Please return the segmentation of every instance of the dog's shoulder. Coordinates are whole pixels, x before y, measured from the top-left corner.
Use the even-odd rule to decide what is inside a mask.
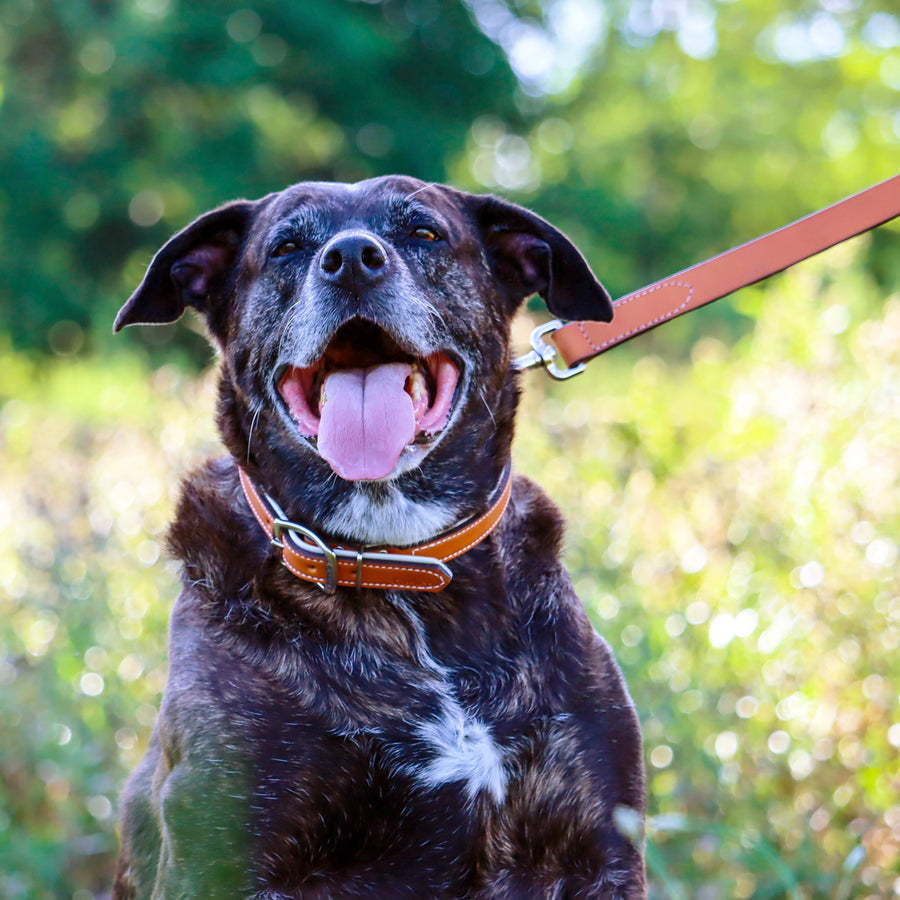
[[[563,516],[553,500],[535,483],[525,476],[516,475],[509,505],[498,530],[498,547],[508,593],[515,605],[520,606],[527,617],[531,619],[534,607],[546,607],[551,618],[555,618],[560,611],[578,618],[584,615],[573,589],[570,578],[561,558],[565,528]]]
[[[515,473],[510,501],[501,525],[500,534],[505,552],[513,552],[536,560],[549,561],[557,559],[561,550],[564,533],[564,519],[559,509],[542,488],[529,478]]]
[[[509,508],[498,531],[509,602],[514,615],[518,617],[520,634],[531,636],[543,656],[567,660],[578,660],[578,678],[617,693],[625,689],[609,644],[596,632],[561,557],[565,527],[563,517],[553,500],[537,485],[526,477],[516,476]],[[562,676],[570,682],[575,676],[576,672],[561,672]]]
[[[186,476],[182,483],[174,518],[168,533],[168,550],[182,565],[185,583],[196,586],[202,594],[214,598],[239,596],[247,591],[252,561],[262,562],[267,552],[267,544],[260,532],[250,526],[249,513],[242,501],[237,468],[231,457],[221,456],[206,461]]]

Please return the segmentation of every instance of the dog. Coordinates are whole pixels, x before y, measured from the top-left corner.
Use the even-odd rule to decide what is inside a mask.
[[[113,893],[114,900],[258,900],[628,898],[647,896],[641,840],[645,792],[641,740],[636,712],[610,648],[593,630],[559,558],[563,527],[559,511],[532,481],[508,472],[519,381],[510,350],[510,322],[525,299],[536,293],[561,318],[611,319],[611,300],[574,244],[544,219],[510,202],[398,175],[351,183],[301,183],[254,201],[234,201],[201,216],[162,247],[113,326],[172,323],[189,307],[201,315],[220,360],[216,421],[228,454],[203,465],[185,479],[167,543],[183,569],[183,588],[171,615],[168,683],[146,755],[128,780],[122,796],[122,844]]]

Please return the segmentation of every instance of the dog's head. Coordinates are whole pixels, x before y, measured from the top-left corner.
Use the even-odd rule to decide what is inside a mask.
[[[223,360],[219,423],[230,450],[292,514],[342,536],[370,542],[410,543],[426,538],[476,509],[498,479],[508,459],[517,383],[510,363],[509,326],[516,309],[530,294],[540,293],[552,313],[564,318],[611,319],[611,301],[575,246],[560,231],[529,211],[495,197],[474,195],[405,177],[391,176],[352,184],[302,183],[255,201],[237,201],[205,214],[175,236],[156,254],[141,285],[121,310],[114,325],[173,323],[190,306],[200,313]]]

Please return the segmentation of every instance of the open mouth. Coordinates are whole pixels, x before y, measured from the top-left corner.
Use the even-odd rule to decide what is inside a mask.
[[[404,351],[384,329],[363,320],[353,320],[340,328],[329,343],[322,357],[314,364],[305,368],[290,366],[278,377],[277,388],[301,434],[315,441],[319,453],[339,476],[348,480],[377,480],[391,475],[407,446],[425,442],[444,428],[449,418],[460,374],[457,366],[444,351],[418,358]]]

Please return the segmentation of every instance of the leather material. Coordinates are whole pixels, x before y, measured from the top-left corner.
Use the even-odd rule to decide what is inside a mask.
[[[330,546],[304,528],[305,536],[294,530],[300,527],[285,521],[269,499],[261,495],[243,469],[239,468],[240,481],[248,504],[261,528],[281,550],[283,563],[296,576],[331,591],[335,586],[426,591],[435,592],[444,589],[452,579],[452,573],[444,563],[463,554],[486,538],[500,522],[511,495],[512,478],[508,471],[498,497],[483,515],[429,542],[412,547],[358,550],[340,545]]]
[[[797,221],[621,298],[614,303],[614,316],[611,323],[587,321],[568,323],[554,332],[551,338],[567,367],[584,362],[629,339],[658,325],[766,278],[826,249],[884,223],[900,215],[900,179],[898,175]]]

